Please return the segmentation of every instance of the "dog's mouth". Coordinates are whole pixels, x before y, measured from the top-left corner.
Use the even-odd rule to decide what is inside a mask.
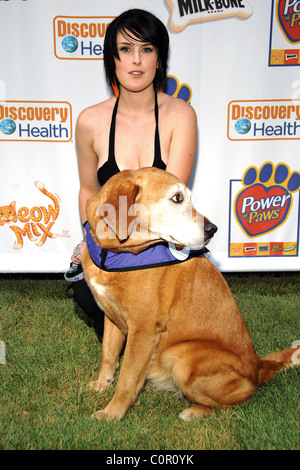
[[[170,234],[170,239],[169,241],[175,246],[176,250],[178,250],[179,251],[184,249],[185,247],[185,245],[181,243],[171,235]]]
[[[174,245],[176,249],[176,250],[180,251],[184,249],[184,246],[183,245],[175,244]]]

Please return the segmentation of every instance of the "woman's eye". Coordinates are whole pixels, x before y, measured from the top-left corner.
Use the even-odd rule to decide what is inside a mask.
[[[176,193],[171,199],[173,202],[178,203],[182,203],[184,198],[183,197],[182,193]]]
[[[145,47],[144,49],[143,47],[143,52],[149,53],[153,51],[154,50],[150,47]]]
[[[131,50],[129,49],[131,48],[127,47],[124,46],[120,48],[120,51],[123,52],[128,52]]]

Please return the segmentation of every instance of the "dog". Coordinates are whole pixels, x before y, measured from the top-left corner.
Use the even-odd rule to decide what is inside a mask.
[[[126,340],[122,364],[114,396],[105,409],[95,412],[93,417],[99,419],[122,419],[148,378],[159,390],[180,392],[194,404],[182,412],[179,417],[186,422],[212,413],[215,408],[223,408],[244,402],[254,394],[256,388],[272,378],[275,372],[293,364],[292,357],[296,349],[290,348],[272,353],[262,359],[257,356],[248,330],[231,292],[222,275],[201,251],[217,231],[217,227],[196,211],[191,202],[191,192],[178,178],[165,171],[154,168],[145,168],[137,170],[125,170],[110,178],[95,197],[87,202],[88,236],[87,243],[90,251],[86,250],[82,261],[85,278],[98,304],[105,314],[105,321],[99,379],[90,383],[91,390],[102,392],[113,383],[122,350]],[[187,256],[186,260],[176,259],[168,264],[164,260],[151,266],[148,259],[145,266],[119,268],[114,260],[130,258],[134,262],[149,251],[163,248],[168,250],[169,245],[179,255]],[[112,255],[111,263],[107,268],[103,260]],[[187,246],[195,256],[186,255]],[[95,257],[101,259],[100,267]]]

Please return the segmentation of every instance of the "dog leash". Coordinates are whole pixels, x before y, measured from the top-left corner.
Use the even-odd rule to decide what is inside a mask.
[[[77,282],[83,279],[84,279],[84,275],[83,270],[81,265],[76,265],[75,263],[71,263],[70,266],[70,268],[64,273],[64,277],[66,281],[71,282]]]
[[[64,273],[64,278],[69,282],[76,282],[81,280],[84,279],[84,275],[83,270],[81,264],[79,265],[71,262],[69,269]],[[72,258],[75,257],[79,254],[80,250],[80,244],[83,242],[81,241],[74,249],[72,256]]]

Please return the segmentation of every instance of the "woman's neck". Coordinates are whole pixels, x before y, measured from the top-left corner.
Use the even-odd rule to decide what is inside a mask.
[[[153,88],[136,93],[132,93],[125,90],[121,90],[119,100],[119,108],[125,112],[145,112],[151,110],[153,110],[155,101],[155,92]]]

